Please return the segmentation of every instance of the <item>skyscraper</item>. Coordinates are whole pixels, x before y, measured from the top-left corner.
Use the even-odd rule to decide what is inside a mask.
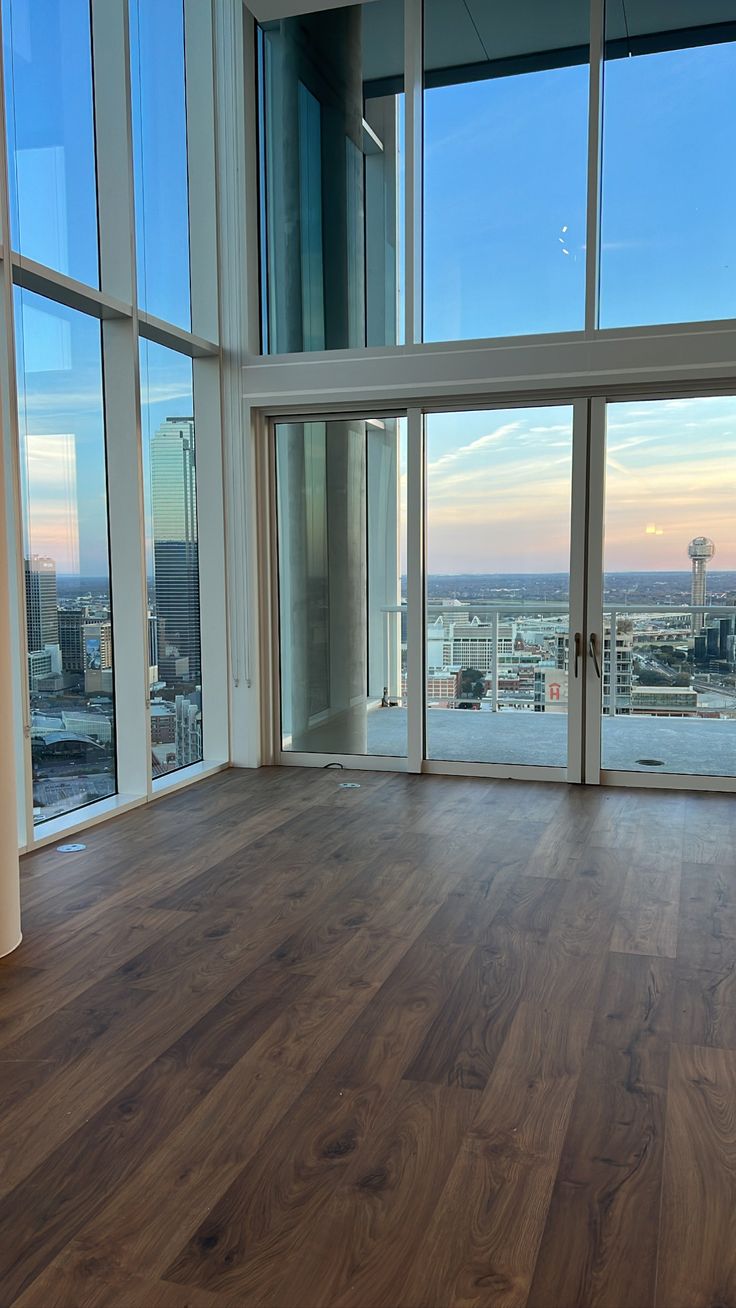
[[[43,651],[48,646],[59,646],[59,630],[56,569],[55,561],[50,558],[32,554],[25,562],[25,574],[28,648],[29,652]]]
[[[170,417],[161,424],[151,441],[151,506],[157,616],[165,634],[166,648],[158,650],[159,665],[166,676],[167,650],[177,650],[169,656],[179,671],[182,658],[188,662],[187,680],[198,681],[201,673],[197,508],[194,421],[192,417]]]
[[[691,605],[696,606],[703,606],[706,601],[706,564],[715,554],[715,545],[710,539],[703,537],[697,537],[692,540],[688,547],[688,554],[692,561]],[[704,613],[695,613],[693,617],[693,633],[701,631],[704,625]]]
[[[83,673],[85,666],[83,631],[84,624],[89,620],[86,606],[73,609],[61,609],[58,614],[60,643],[62,656],[62,667],[64,672],[77,673]]]

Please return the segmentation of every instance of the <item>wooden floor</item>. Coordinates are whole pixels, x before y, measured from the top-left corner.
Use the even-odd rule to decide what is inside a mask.
[[[231,771],[88,832],[82,854],[40,851],[24,860],[25,940],[0,966],[0,1304],[31,1308],[471,1308],[727,1308],[736,1304],[736,805],[731,797],[360,773],[358,789],[341,789],[346,772],[270,768],[256,773]]]

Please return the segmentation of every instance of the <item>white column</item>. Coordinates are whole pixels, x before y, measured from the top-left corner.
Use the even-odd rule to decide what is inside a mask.
[[[19,944],[21,937],[20,912],[20,886],[17,823],[15,762],[15,745],[12,714],[6,699],[3,711],[0,715],[0,957],[8,954]],[[6,521],[4,497],[0,495],[0,686],[11,687],[13,663],[10,614],[10,595]]]
[[[16,520],[19,508],[19,477],[17,431],[17,405],[13,340],[13,297],[10,252],[5,119],[4,115],[5,95],[2,63],[0,59],[0,243],[4,255],[0,267],[0,683],[3,689],[3,704],[0,716],[0,957],[14,951],[21,939],[19,841],[26,838],[26,826],[30,813],[29,797],[23,793],[23,781],[30,772],[29,753],[24,729],[25,715],[18,712],[19,701],[24,697],[27,706],[27,659],[20,668],[21,633],[18,626],[24,619],[19,567],[17,524]],[[0,49],[3,43],[0,20]]]

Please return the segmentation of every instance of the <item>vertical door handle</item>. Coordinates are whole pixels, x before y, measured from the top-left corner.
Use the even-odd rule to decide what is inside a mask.
[[[574,677],[578,679],[579,673],[579,661],[581,656],[582,642],[582,637],[580,632],[576,632],[574,635]]]
[[[598,639],[597,635],[595,633],[591,633],[589,640],[589,652],[594,664],[595,670],[599,680],[601,676],[601,670],[598,655],[597,645]]]

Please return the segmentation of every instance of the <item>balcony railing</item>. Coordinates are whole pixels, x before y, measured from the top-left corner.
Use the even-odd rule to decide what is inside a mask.
[[[431,636],[432,622],[441,616],[447,622],[464,620],[461,615],[468,614],[467,622],[477,618],[479,622],[490,627],[487,637],[496,653],[488,674],[490,681],[490,710],[495,712],[504,707],[503,698],[499,693],[499,629],[502,622],[510,622],[537,617],[544,618],[569,616],[569,602],[520,600],[503,601],[461,601],[451,604],[429,601],[426,606],[427,636]],[[668,618],[682,618],[682,626],[662,627],[662,635],[669,634],[675,639],[696,634],[695,617],[702,616],[704,631],[707,620],[727,617],[736,619],[736,605],[717,603],[698,605],[686,604],[633,603],[619,602],[603,605],[602,622],[604,634],[614,632],[616,641],[621,633],[620,623],[633,620],[635,635],[637,621],[649,616],[653,622]],[[402,644],[401,629],[402,617],[406,612],[406,603],[382,608],[385,624],[385,683],[392,703],[404,704],[401,687],[403,659],[396,656]],[[703,680],[712,673],[694,671],[691,683],[695,689],[717,689],[726,695],[732,694],[736,704],[736,686]],[[606,713],[614,716],[627,697],[618,683],[616,695],[607,694]],[[610,661],[606,658],[605,686],[610,687]],[[562,623],[558,635],[569,635],[569,627]],[[635,641],[625,656],[629,659],[636,654]],[[531,699],[529,708],[535,707]]]

